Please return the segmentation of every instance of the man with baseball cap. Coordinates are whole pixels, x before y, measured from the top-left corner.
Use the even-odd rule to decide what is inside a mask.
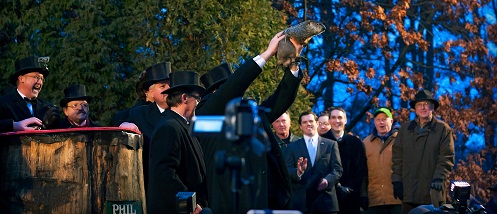
[[[49,108],[54,105],[37,98],[42,89],[45,78],[50,74],[47,65],[49,57],[40,57],[30,56],[16,61],[15,64],[16,71],[10,77],[10,83],[16,86],[17,90],[0,97],[0,128],[0,132],[6,132],[32,130],[39,129],[42,127],[49,128],[61,118],[56,108]]]
[[[446,182],[454,164],[454,140],[452,131],[448,124],[436,118],[433,112],[439,107],[439,103],[428,90],[420,90],[415,96],[415,100],[410,102],[410,106],[415,110],[416,118],[401,125],[401,126],[392,148],[392,178],[394,197],[402,200],[402,212],[407,213],[411,210],[421,205],[433,204],[432,195],[438,198],[434,205],[436,207],[445,202],[447,190]]]
[[[393,122],[393,117],[391,111],[387,108],[378,108],[374,113],[374,128],[372,134],[366,137],[363,141],[365,148],[368,172],[365,181],[365,185],[362,185],[362,190],[361,192],[362,202],[361,206],[365,209],[369,209],[370,214],[379,214],[383,213],[400,214],[402,201],[394,198],[391,176],[392,158],[392,146],[397,135],[398,129],[397,127],[392,128]]]

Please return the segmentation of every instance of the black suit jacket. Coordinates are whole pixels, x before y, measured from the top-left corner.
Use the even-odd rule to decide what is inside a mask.
[[[135,124],[139,129],[142,134],[143,138],[143,147],[142,154],[143,168],[145,189],[147,192],[148,188],[149,164],[149,154],[151,138],[154,131],[159,123],[165,118],[164,113],[161,113],[155,102],[147,105],[143,105],[135,107],[130,110],[128,119],[125,121]]]
[[[124,122],[128,122],[128,119],[130,115],[131,110],[136,107],[149,104],[149,102],[146,102],[142,100],[137,100],[134,106],[130,108],[124,109],[117,112],[111,117],[111,126],[118,126]]]
[[[25,101],[16,90],[10,93],[0,97],[0,132],[9,132],[13,131],[13,122],[16,122],[33,117],[30,112]],[[40,99],[36,99],[36,104],[33,104],[34,116],[42,120],[48,108],[52,104],[44,101]]]
[[[59,124],[57,128],[63,129],[64,128],[74,128],[67,118],[67,117],[63,119],[61,119]],[[100,127],[102,126],[96,123],[90,119],[88,120],[89,122],[89,126],[87,127]]]
[[[292,201],[293,209],[297,209],[303,212],[319,213],[326,212],[337,212],[339,208],[336,194],[335,185],[339,180],[342,174],[342,167],[337,142],[322,137],[318,137],[318,148],[316,154],[315,165],[311,164],[310,158],[304,138],[298,140],[289,144],[286,156],[286,162],[292,181]],[[308,159],[308,165],[300,180],[297,174],[297,160],[301,157]],[[328,186],[325,190],[317,191],[318,185],[322,177],[328,181]]]
[[[175,196],[179,192],[196,192],[197,196],[197,203],[204,207],[207,206],[207,198],[205,182],[205,167],[202,150],[196,138],[191,136],[188,125],[185,119],[173,111],[169,109],[164,112],[166,119],[160,122],[153,134],[150,146],[150,166],[149,187],[147,193],[147,207],[148,213],[178,213]]]
[[[261,115],[263,126],[270,139],[270,146],[271,150],[266,157],[260,158],[251,163],[254,167],[251,172],[255,175],[254,187],[251,192],[242,191],[241,195],[242,199],[240,205],[242,211],[254,208],[265,209],[263,208],[280,209],[289,208],[291,193],[291,184],[280,149],[276,140],[273,135],[269,124],[278,118],[281,114],[287,110],[294,100],[303,75],[299,72],[299,77],[295,78],[289,71],[285,71],[285,75],[273,95],[263,102],[261,106],[267,107],[272,109],[271,113]],[[215,157],[216,151],[223,150],[227,151],[228,155],[232,154],[233,145],[224,136],[218,137],[199,137],[204,153],[204,159],[206,163],[207,171],[207,180],[209,193],[210,205],[213,213],[230,213],[232,209],[232,200],[230,186],[231,181],[229,173],[217,174]],[[196,112],[197,115],[224,115],[226,104],[231,100],[237,97],[242,97],[245,91],[256,77],[261,73],[262,69],[251,59],[245,63],[231,75],[225,83],[215,92],[204,96],[197,107]]]
[[[348,196],[344,198],[339,197],[340,213],[355,214],[360,213],[360,207],[356,205],[360,203],[360,195],[363,179],[367,172],[367,163],[364,145],[360,139],[354,136],[345,133],[340,141],[337,141],[331,130],[328,132],[321,136],[338,142],[338,143],[343,169],[343,174],[340,180],[341,186],[346,186],[353,189],[353,192]]]

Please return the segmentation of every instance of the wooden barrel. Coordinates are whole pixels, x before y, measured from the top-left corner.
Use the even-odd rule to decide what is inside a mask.
[[[121,129],[112,127],[101,127],[97,128],[81,128],[58,130],[49,130],[9,133],[0,134],[0,210],[5,213],[145,213],[146,208],[142,164],[142,135]]]

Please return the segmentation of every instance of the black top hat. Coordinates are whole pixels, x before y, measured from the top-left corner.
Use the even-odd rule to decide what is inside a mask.
[[[145,90],[147,89],[152,85],[156,83],[161,81],[170,79],[171,69],[171,63],[169,62],[166,62],[162,63],[156,64],[145,69],[146,73],[145,79],[141,87]]]
[[[67,105],[67,103],[76,100],[85,100],[89,103],[92,99],[92,97],[86,95],[86,88],[84,85],[76,84],[77,85],[73,85],[66,88],[64,90],[65,97],[64,98],[60,100],[60,106],[63,107]]]
[[[15,64],[16,72],[11,75],[10,78],[10,82],[12,85],[16,85],[17,80],[18,76],[26,74],[32,72],[38,72],[42,74],[46,78],[49,74],[47,64],[49,60],[49,57],[40,57],[30,56],[19,60],[16,60]]]
[[[200,77],[200,80],[206,89],[203,95],[202,96],[206,95],[207,94],[216,89],[227,80],[229,76],[233,73],[228,63],[222,63],[222,64],[215,67],[204,74]]]
[[[410,106],[411,108],[415,108],[416,103],[422,101],[429,101],[433,102],[435,111],[438,108],[439,104],[439,102],[433,98],[433,97],[432,93],[427,90],[420,90],[415,96],[415,100],[410,102]]]
[[[191,71],[176,71],[171,74],[171,81],[170,88],[162,92],[162,94],[170,94],[177,91],[196,91],[200,93],[198,94],[203,94],[205,90],[206,89],[201,86],[200,87],[199,79],[199,75],[197,72]]]

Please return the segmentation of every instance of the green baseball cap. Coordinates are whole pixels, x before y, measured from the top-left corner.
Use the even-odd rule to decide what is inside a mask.
[[[375,118],[378,114],[383,113],[389,118],[393,118],[392,115],[391,111],[389,109],[385,108],[380,108],[374,112],[374,116]]]

